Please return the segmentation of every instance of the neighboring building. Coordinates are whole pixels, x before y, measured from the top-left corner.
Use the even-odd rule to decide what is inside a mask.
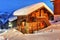
[[[17,22],[16,24],[17,20],[16,22],[17,18],[18,17],[12,16],[14,17],[10,17],[8,20],[9,22],[8,23],[8,27],[12,28],[17,26]]]
[[[60,0],[55,0],[54,3],[54,15],[60,15]]]
[[[57,21],[55,22],[60,21],[60,0],[51,0],[52,3],[53,1],[54,9],[54,20]]]
[[[54,16],[53,12],[46,4],[41,2],[41,3],[34,4],[23,8],[15,11],[13,15],[17,16],[17,28],[18,30],[23,32],[23,33],[27,32],[28,33],[33,33],[31,32],[36,31],[46,27],[50,25],[50,24],[49,20],[53,20]]]

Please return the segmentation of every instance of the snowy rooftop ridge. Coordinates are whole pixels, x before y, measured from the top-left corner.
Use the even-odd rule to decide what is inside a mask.
[[[35,4],[25,7],[15,11],[15,12],[12,14],[16,16],[23,15],[27,15],[32,12],[40,8],[44,7],[53,15],[54,14],[52,10],[44,3],[42,2]]]

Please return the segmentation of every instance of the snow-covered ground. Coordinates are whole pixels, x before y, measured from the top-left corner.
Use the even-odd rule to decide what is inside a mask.
[[[0,35],[1,35],[8,31],[10,29],[0,29]]]
[[[55,22],[55,21],[50,21],[51,22],[51,25],[46,28],[43,29],[38,31],[35,31],[35,33],[34,34],[23,34],[15,29],[8,29],[8,30],[7,29],[4,29],[2,30],[0,29],[0,31],[1,33],[0,34],[2,34],[2,36],[4,36],[5,38],[8,38],[9,40],[60,40],[60,21]],[[2,32],[1,31],[2,31]]]

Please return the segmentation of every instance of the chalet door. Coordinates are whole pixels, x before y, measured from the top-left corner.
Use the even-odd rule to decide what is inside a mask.
[[[23,18],[22,21],[21,30],[23,33],[27,33],[26,32],[27,27],[26,29],[27,25],[26,22],[27,24],[26,19],[27,18]]]
[[[37,27],[39,28],[36,30],[39,30],[45,27],[45,23],[43,22],[38,22],[37,26],[38,25]]]

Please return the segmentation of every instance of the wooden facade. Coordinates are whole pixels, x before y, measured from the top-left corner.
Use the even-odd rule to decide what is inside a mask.
[[[51,19],[53,19],[53,14],[52,16],[51,12],[48,11],[45,7],[41,6],[41,8],[39,8],[33,11],[33,8],[32,10],[33,12],[30,11],[30,10],[26,12],[29,14],[25,15],[22,14],[21,16],[21,14],[17,16],[17,29],[22,32],[25,33],[34,33],[32,32],[37,31],[46,27],[50,25],[51,25],[49,21]],[[32,6],[28,8],[28,7],[25,9],[29,8],[28,9],[30,8],[31,9],[31,7],[35,8],[33,7],[36,5]],[[44,4],[40,4],[37,6],[42,5]],[[23,9],[22,11],[24,12]],[[27,12],[31,12],[29,13]],[[20,12],[20,11],[19,10],[19,12]]]
[[[36,31],[44,28],[50,25],[49,18],[49,16],[47,16],[51,14],[48,14],[48,12],[46,10],[42,9],[38,10],[40,9],[37,10],[26,16],[21,16],[21,19],[19,15],[18,17],[18,22],[17,20],[18,25],[17,23],[18,30],[24,33],[26,33],[26,31],[29,33],[33,33],[31,32]],[[47,12],[45,14],[44,10],[45,11]],[[21,20],[23,21],[20,21]],[[20,26],[20,24],[21,24],[21,25]]]

